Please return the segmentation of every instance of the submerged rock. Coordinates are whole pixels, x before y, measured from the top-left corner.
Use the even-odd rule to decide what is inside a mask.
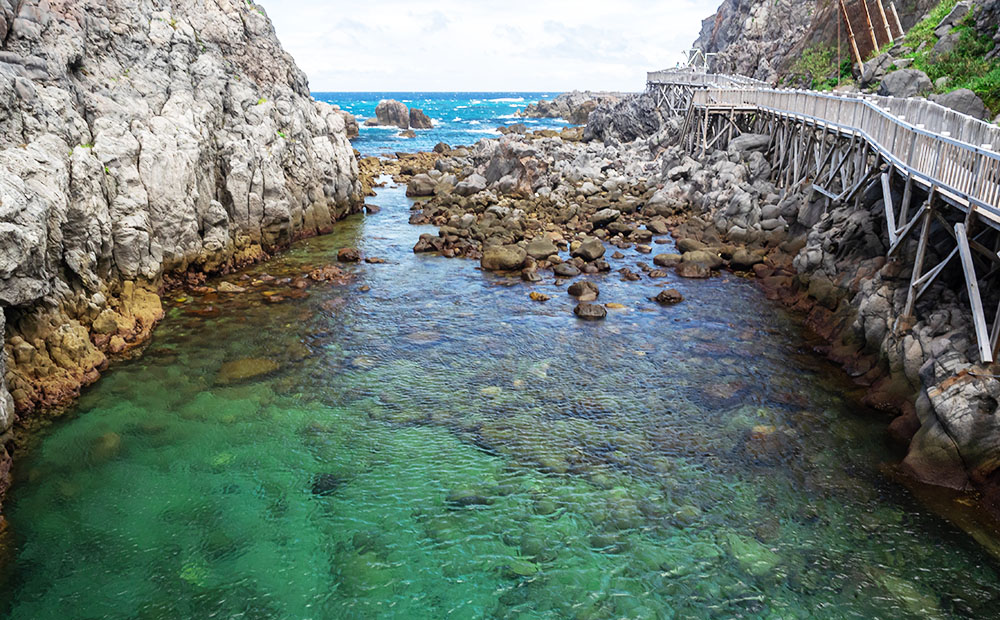
[[[338,249],[337,258],[339,262],[348,262],[346,263],[359,262],[361,259],[361,255],[358,249],[350,247],[347,247]]]
[[[267,375],[277,371],[280,367],[278,363],[270,359],[253,357],[226,362],[222,365],[217,374],[214,381],[216,385],[228,385]]]

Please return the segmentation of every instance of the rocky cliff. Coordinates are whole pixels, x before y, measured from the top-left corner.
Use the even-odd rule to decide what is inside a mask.
[[[0,362],[5,385],[0,386],[0,493],[9,463],[3,445],[16,416],[65,402],[105,366],[108,355],[120,354],[142,343],[162,314],[158,292],[170,275],[217,271],[256,259],[298,237],[319,233],[361,204],[357,162],[345,133],[346,114],[310,98],[307,80],[281,46],[263,9],[247,0],[0,0],[0,304],[6,356]]]
[[[742,74],[775,83],[786,74],[808,48],[836,46],[838,42],[839,2],[832,0],[724,0],[716,13],[703,21],[701,31],[693,46],[706,52],[718,54],[711,64],[715,72]],[[928,10],[937,4],[939,0],[897,0],[896,5],[902,26],[907,30]],[[846,31],[840,30],[843,57],[848,58],[850,54]]]

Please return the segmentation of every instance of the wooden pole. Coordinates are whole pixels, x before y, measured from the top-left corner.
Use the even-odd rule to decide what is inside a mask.
[[[888,38],[890,44],[894,43],[894,37],[891,30],[882,1],[883,0],[876,0],[877,5],[881,16],[883,25],[886,31]]]
[[[879,46],[874,30],[868,6],[867,0],[860,0],[864,8],[864,13],[869,32],[873,45],[873,52],[878,50],[880,46]]]
[[[856,42],[854,34],[846,8],[844,0],[840,0],[840,6],[844,21],[846,25],[848,35],[851,46],[853,52],[857,63],[860,68],[863,64]]]
[[[894,2],[890,2],[890,10],[893,15],[899,37],[903,37],[905,33],[904,32],[897,12],[896,7]]]

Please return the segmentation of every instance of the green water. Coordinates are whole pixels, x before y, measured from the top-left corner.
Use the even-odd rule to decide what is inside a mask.
[[[625,304],[598,324],[575,320],[570,297],[550,283],[534,287],[481,273],[472,262],[411,254],[420,229],[408,225],[409,203],[398,189],[382,190],[380,215],[346,220],[332,236],[311,240],[250,273],[278,276],[251,289],[228,300],[179,296],[142,359],[115,367],[19,460],[8,512],[14,541],[0,594],[0,612],[11,618],[851,618],[1000,617],[998,565],[968,538],[880,474],[880,465],[899,458],[885,446],[885,418],[856,405],[841,374],[809,351],[795,322],[763,298],[753,284],[727,276],[709,281],[659,280],[681,290],[687,301],[665,309],[646,300],[659,289],[650,282],[622,283],[616,274],[598,277],[602,301]],[[344,244],[389,262],[348,267],[356,278],[348,284],[313,284],[305,297],[267,304],[263,292],[289,293],[282,279],[330,262]],[[245,357],[270,358],[279,368],[266,376],[222,387],[216,380],[222,364]],[[530,289],[554,297],[542,305],[528,299]],[[629,264],[648,258],[629,253]]]

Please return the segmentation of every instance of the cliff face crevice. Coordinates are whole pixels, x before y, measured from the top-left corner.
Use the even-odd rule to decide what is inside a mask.
[[[21,414],[63,402],[104,368],[107,354],[118,354],[142,343],[162,313],[157,294],[165,273],[187,271],[216,271],[248,262],[300,237],[327,231],[334,221],[359,208],[361,199],[357,162],[345,131],[346,115],[334,107],[310,99],[307,78],[281,46],[263,9],[245,0],[0,0],[0,279],[0,304],[4,311],[5,383],[0,389],[0,438],[12,427],[15,409]]]

